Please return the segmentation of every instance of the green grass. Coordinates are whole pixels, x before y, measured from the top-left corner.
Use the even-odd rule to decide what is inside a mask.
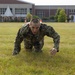
[[[24,23],[0,23],[0,75],[75,75],[75,23],[46,23],[46,24],[53,26],[55,30],[59,33],[61,37],[60,44],[60,52],[58,52],[55,56],[51,56],[49,52],[51,51],[49,51],[53,46],[53,42],[51,38],[47,37],[45,37],[45,44],[43,48],[43,53],[37,53],[33,52],[31,53],[27,53],[24,49],[23,43],[20,45],[22,46],[20,54],[16,56],[12,56],[12,52],[14,47],[14,41],[18,30],[22,25]]]

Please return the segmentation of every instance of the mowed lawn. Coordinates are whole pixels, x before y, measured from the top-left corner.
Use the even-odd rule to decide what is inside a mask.
[[[51,56],[50,51],[50,50],[53,46],[53,42],[52,38],[46,37],[45,38],[45,43],[43,49],[43,53],[36,53],[34,52],[28,53],[24,50],[24,46],[22,42],[21,47],[21,52],[16,56],[12,56],[12,54],[14,47],[14,42],[18,29],[25,23],[0,23],[0,75],[75,75],[75,23],[46,23],[47,25],[51,25],[60,35],[61,38],[60,43],[60,47],[59,51],[60,50],[55,56]]]

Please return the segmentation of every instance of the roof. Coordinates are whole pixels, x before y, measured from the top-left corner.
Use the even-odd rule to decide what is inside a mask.
[[[25,2],[24,0],[24,2],[20,0],[0,0],[0,4],[31,4],[33,3]]]

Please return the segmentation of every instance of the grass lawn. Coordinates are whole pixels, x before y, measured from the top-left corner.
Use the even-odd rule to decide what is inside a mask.
[[[21,46],[21,50],[20,54],[19,54],[16,56],[12,56],[12,52],[14,47],[14,42],[18,29],[24,24],[22,23],[0,23],[0,75],[75,75],[75,23],[45,23],[52,26],[53,26],[55,30],[59,33],[61,38],[60,43],[60,50],[55,56],[51,56],[50,54],[50,50],[53,46],[53,43],[52,38],[46,37],[45,38],[45,44],[43,48],[43,53],[39,53],[31,52],[33,53],[28,53],[24,50],[24,46],[22,42]]]

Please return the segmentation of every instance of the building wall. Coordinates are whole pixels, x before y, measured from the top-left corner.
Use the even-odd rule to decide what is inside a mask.
[[[17,3],[11,4],[13,3],[9,4],[11,3],[6,4],[8,3],[4,4],[6,3],[2,4],[0,4],[0,8],[8,8],[6,7],[10,6],[8,7],[12,9],[12,13],[14,17],[16,16],[15,12],[15,8],[26,8],[27,9],[27,13],[23,15],[22,16],[21,14],[17,16],[24,17],[25,17],[29,11],[32,15],[35,15],[41,17],[39,18],[45,17],[49,17],[54,15],[55,17],[56,11],[59,9],[63,9],[61,8],[65,9],[65,11],[68,17],[70,17],[72,14],[75,18],[75,5],[42,5],[44,6],[40,5],[38,5],[34,6],[36,5],[31,3],[27,3],[23,2],[25,3],[20,4],[22,3],[19,3],[15,4]],[[0,15],[2,15],[1,13]]]
[[[0,4],[0,8],[7,8],[9,5],[9,8],[12,8],[12,13],[15,17],[16,14],[15,13],[15,8],[27,8],[27,13],[30,12],[30,8],[32,8],[32,5],[30,4]],[[25,17],[27,14],[24,14]],[[33,9],[33,11],[34,11],[34,10]]]
[[[46,12],[43,13],[47,15],[44,16],[48,17],[47,16],[55,15],[57,10],[60,9],[65,9],[67,16],[71,15],[75,15],[75,7],[74,5],[65,5],[61,6],[63,5],[59,6],[60,5],[56,6],[36,6],[35,10],[36,8],[36,13],[35,13],[36,15],[38,11],[42,10],[43,12],[43,10],[46,11]],[[45,13],[47,12],[48,12],[49,13]],[[74,12],[72,12],[73,10]]]

